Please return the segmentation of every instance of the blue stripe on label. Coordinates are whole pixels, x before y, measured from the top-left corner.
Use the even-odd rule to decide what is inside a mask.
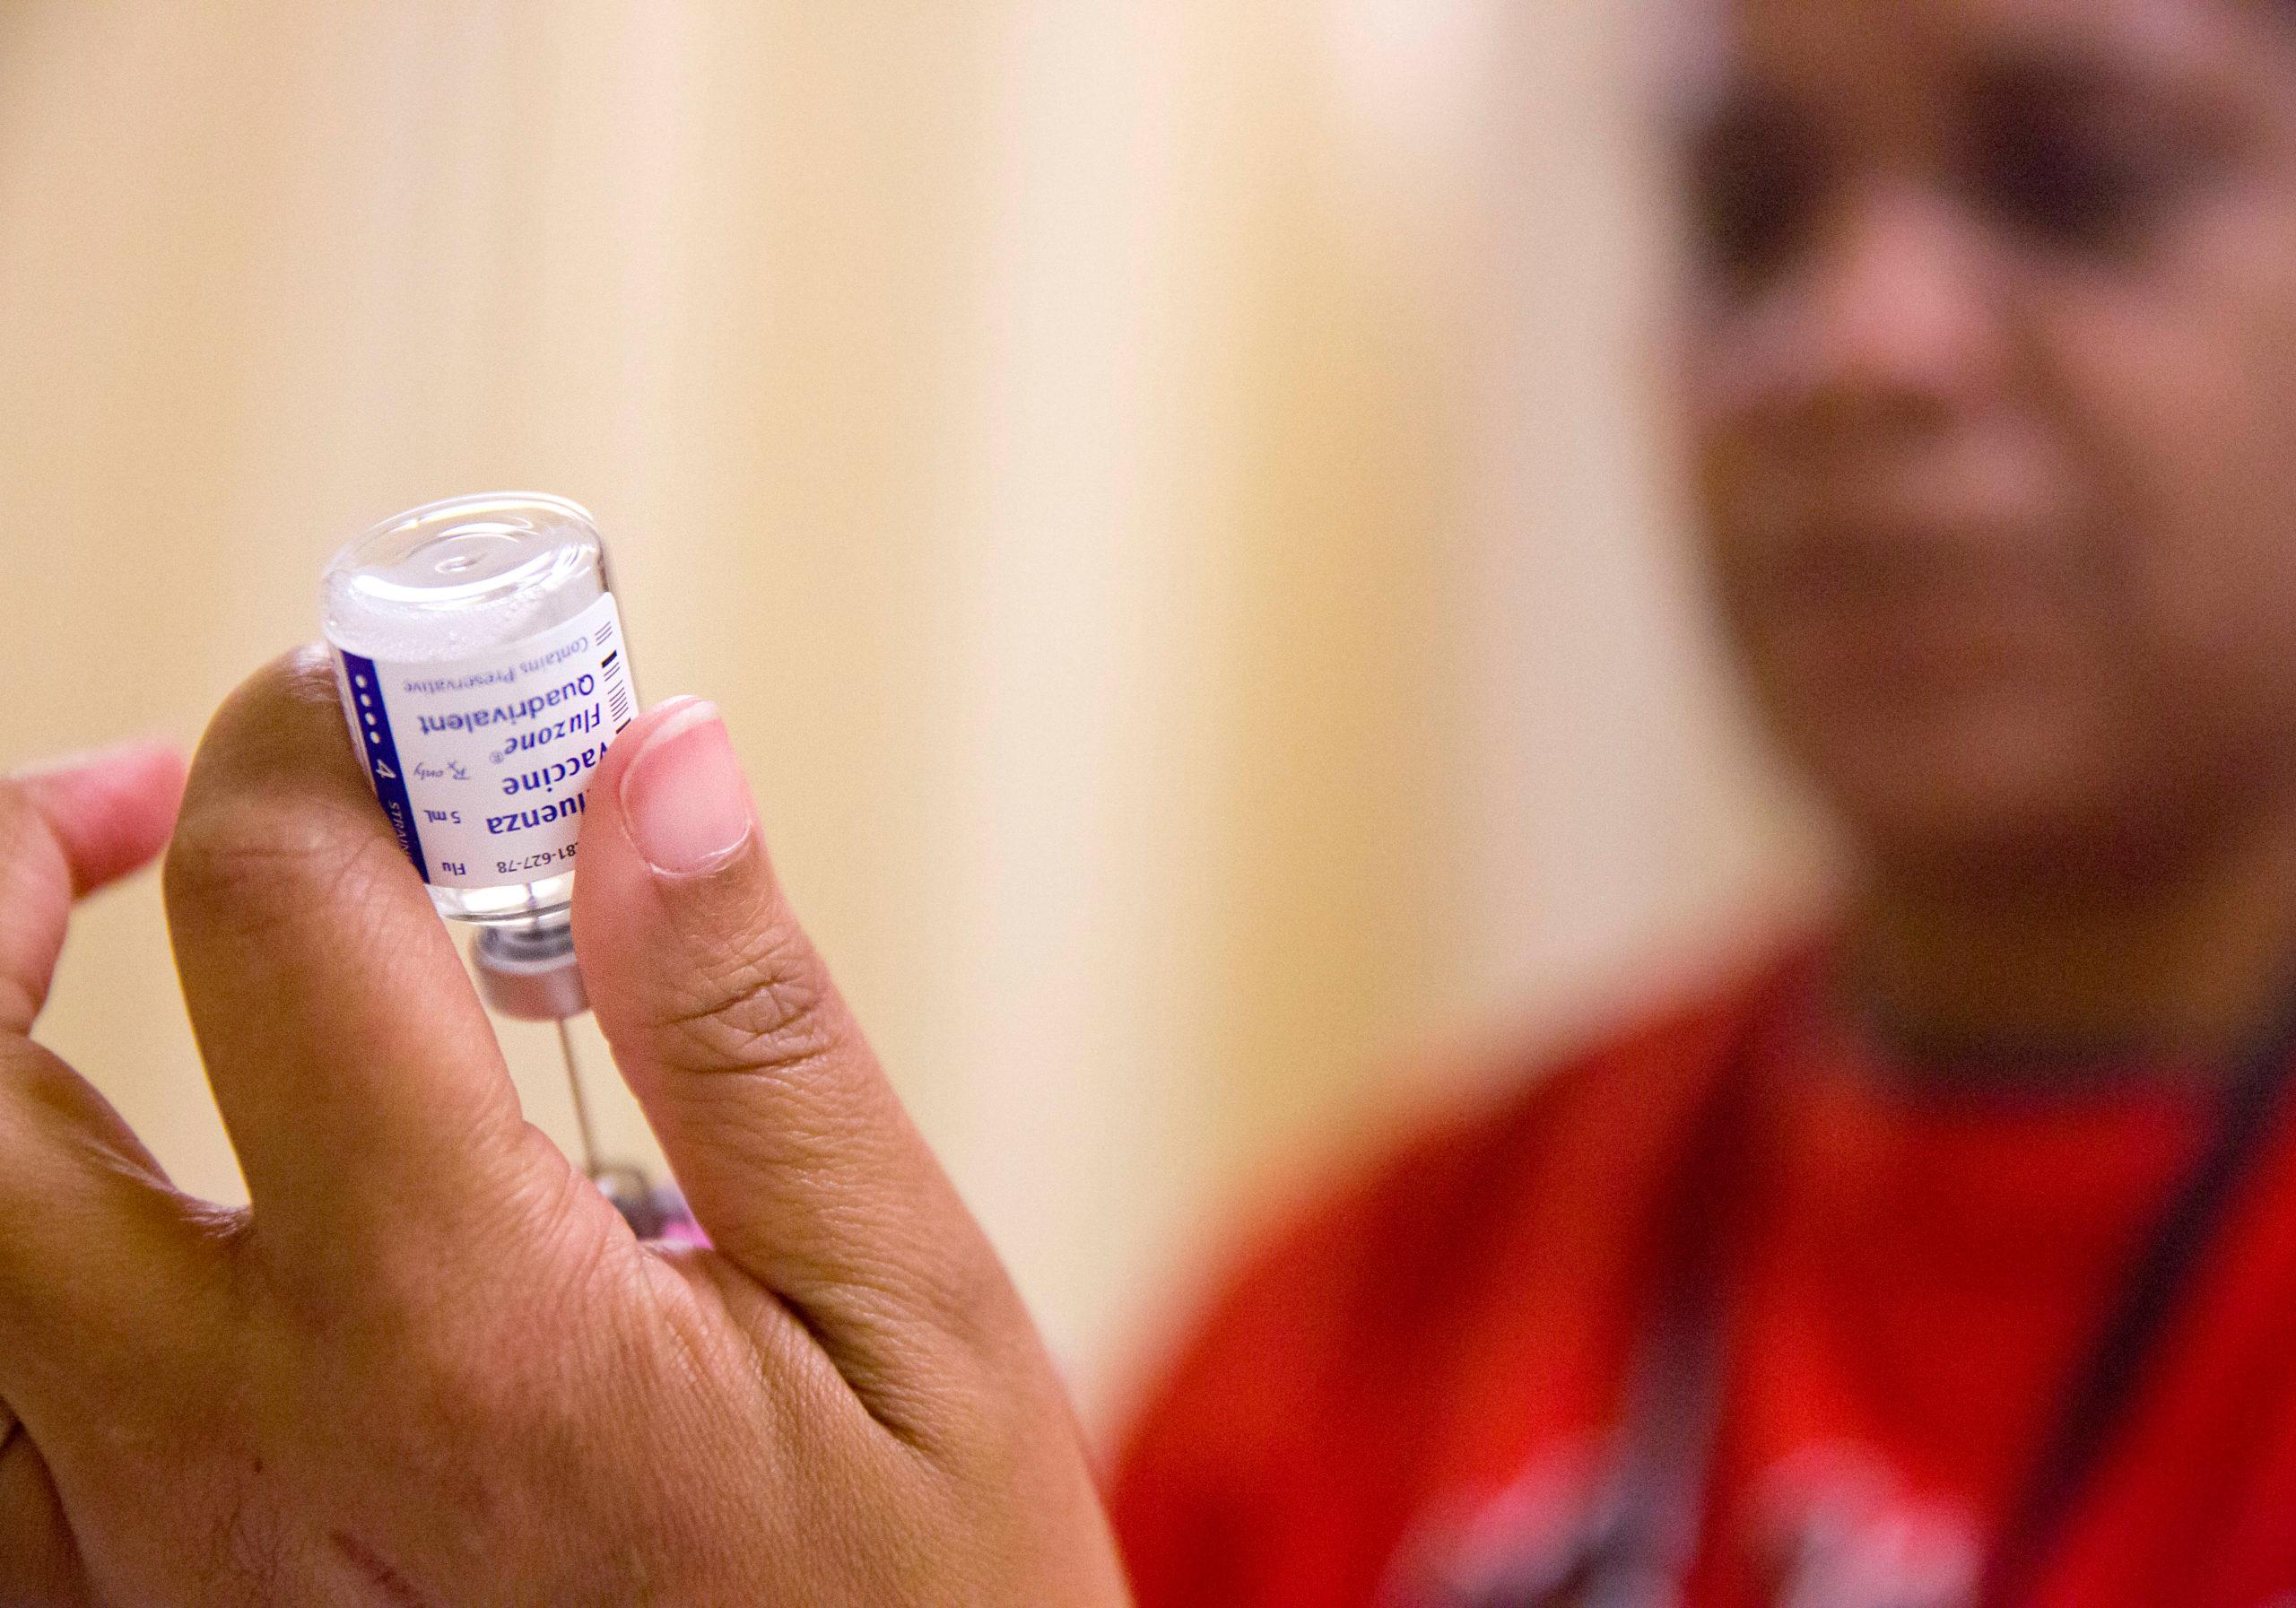
[[[346,653],[340,654],[350,686],[351,701],[376,795],[404,852],[426,883],[431,880],[382,691],[382,681],[372,660]]]

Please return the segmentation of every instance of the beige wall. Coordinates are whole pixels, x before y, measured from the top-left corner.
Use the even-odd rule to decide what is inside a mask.
[[[719,699],[759,785],[778,860],[913,1106],[999,1240],[1088,1395],[1108,1401],[1235,1202],[1405,1085],[1400,1053],[1513,1015],[1553,1023],[1643,986],[1795,856],[1710,684],[1643,414],[1640,323],[1656,259],[1630,163],[1614,0],[984,0],[963,5],[589,0],[201,4],[50,0],[9,7],[0,31],[0,763],[152,726],[186,737],[256,659],[312,631],[314,577],[333,543],[382,513],[454,491],[524,485],[589,502],[610,535],[643,689]],[[96,902],[79,928],[47,1031],[118,1101],[187,1187],[237,1191],[174,994],[150,880]],[[537,1121],[566,1128],[545,1036],[517,1030],[510,1047]]]

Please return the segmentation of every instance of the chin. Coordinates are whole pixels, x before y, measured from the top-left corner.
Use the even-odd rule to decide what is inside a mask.
[[[2165,851],[2160,816],[2129,784],[2126,755],[2107,739],[2084,739],[2095,724],[2065,709],[1998,708],[1916,721],[1869,720],[1830,728],[1805,726],[1782,734],[1863,856],[1924,877],[1970,880],[1974,891],[2077,883],[2089,888],[2140,875]]]

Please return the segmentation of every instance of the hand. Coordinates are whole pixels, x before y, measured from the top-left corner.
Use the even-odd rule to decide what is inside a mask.
[[[598,1017],[715,1249],[647,1247],[519,1112],[489,1023],[424,891],[394,844],[350,753],[325,659],[305,654],[258,674],[219,714],[195,765],[166,869],[168,908],[187,1004],[253,1204],[232,1213],[182,1196],[90,1086],[27,1038],[63,938],[69,900],[157,852],[175,796],[171,762],[142,750],[0,785],[0,1396],[23,1426],[0,1456],[0,1604],[203,1608],[275,1604],[459,1608],[500,1604],[1104,1608],[1126,1598],[1069,1408],[1009,1281],[903,1112],[773,880],[745,787],[713,710],[691,700],[653,711],[622,735],[593,778],[581,847],[575,934]]]

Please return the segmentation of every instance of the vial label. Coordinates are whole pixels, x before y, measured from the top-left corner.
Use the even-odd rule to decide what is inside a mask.
[[[427,883],[459,890],[526,884],[572,870],[589,778],[610,742],[636,715],[614,600],[609,592],[570,621],[484,656],[454,661],[380,662],[340,650],[346,708],[361,741],[376,793],[404,850]]]

